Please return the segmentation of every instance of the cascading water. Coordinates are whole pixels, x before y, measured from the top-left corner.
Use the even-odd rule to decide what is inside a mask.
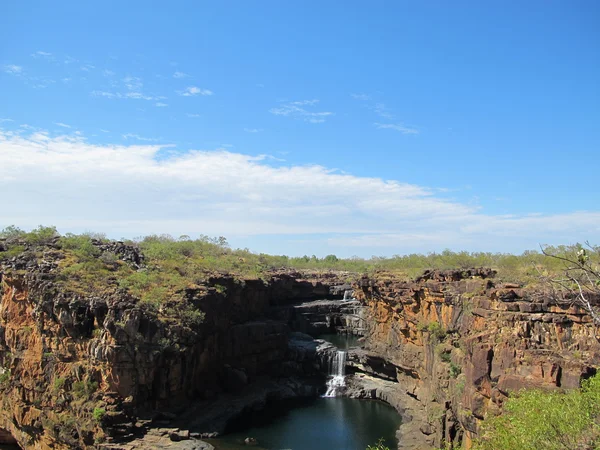
[[[337,351],[336,355],[332,359],[330,369],[330,378],[327,383],[327,390],[324,397],[335,397],[337,393],[338,389],[345,386],[345,375],[346,353],[345,351]]]
[[[345,290],[344,293],[343,300],[351,300],[352,298],[353,291],[351,290]]]

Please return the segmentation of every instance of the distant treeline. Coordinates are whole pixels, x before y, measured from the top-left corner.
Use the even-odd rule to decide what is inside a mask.
[[[461,269],[475,267],[489,267],[497,270],[500,278],[507,281],[526,281],[539,277],[540,273],[548,274],[560,271],[564,267],[560,260],[547,257],[537,250],[530,250],[518,255],[507,253],[475,252],[445,250],[426,254],[395,255],[390,257],[353,258],[340,258],[332,254],[322,258],[306,255],[299,257],[254,253],[247,249],[231,249],[225,237],[214,238],[203,235],[195,239],[185,235],[177,238],[165,234],[146,236],[124,242],[139,246],[149,262],[165,267],[183,264],[188,268],[193,267],[193,271],[214,271],[227,272],[238,275],[259,277],[270,271],[285,268],[303,270],[325,271],[330,270],[360,273],[371,273],[375,271],[388,271],[411,279],[427,269]],[[41,243],[58,236],[65,247],[79,252],[80,256],[85,257],[85,249],[92,251],[91,240],[110,241],[102,234],[89,232],[76,235],[68,233],[61,237],[55,227],[40,227],[28,232],[13,226],[9,226],[0,232],[0,238],[16,238],[32,243]],[[558,255],[574,255],[582,248],[581,244],[543,247],[547,253]],[[9,253],[15,253],[19,249],[14,249]]]

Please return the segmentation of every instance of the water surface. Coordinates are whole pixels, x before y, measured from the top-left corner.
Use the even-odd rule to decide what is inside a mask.
[[[330,333],[317,336],[317,338],[330,342],[340,350],[347,350],[354,347],[359,347],[360,345],[359,340],[358,342],[359,337],[354,335],[348,334],[343,334]]]
[[[294,450],[364,450],[370,444],[374,444],[380,438],[384,438],[390,448],[397,448],[395,432],[400,424],[400,417],[390,405],[374,400],[362,400],[338,397],[339,398],[319,398],[310,400],[283,402],[269,406],[266,410],[253,413],[241,419],[232,427],[231,432],[218,439],[208,441],[220,450],[262,449],[275,450],[287,449]],[[259,443],[255,446],[250,447],[242,442],[247,437],[255,438]]]

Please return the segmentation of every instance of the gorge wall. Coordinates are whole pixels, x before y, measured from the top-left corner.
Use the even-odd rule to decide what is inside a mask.
[[[186,308],[180,314],[201,310],[204,320],[190,327],[184,316],[162,315],[122,290],[72,292],[57,282],[56,274],[61,255],[52,245],[2,261],[0,269],[0,441],[35,449],[100,448],[110,449],[161,448],[171,443],[190,442],[177,448],[211,448],[195,438],[224,430],[228,420],[271,399],[316,395],[334,348],[308,337],[332,330],[361,336],[362,348],[349,350],[347,396],[383,399],[394,406],[404,418],[399,434],[401,448],[468,447],[487,414],[496,414],[509,393],[527,387],[574,388],[600,364],[600,349],[590,318],[579,307],[557,303],[529,288],[496,282],[493,271],[482,269],[426,273],[411,283],[382,272],[363,278],[345,273],[274,272],[265,280],[241,280],[218,274],[185,291]],[[110,250],[125,262],[141,269],[142,258],[133,247],[114,242]],[[350,288],[355,299],[342,299]],[[182,305],[166,304],[160,308],[175,309]]]
[[[461,446],[468,448],[482,421],[488,414],[497,414],[508,394],[523,388],[566,389],[578,387],[581,379],[591,376],[600,363],[600,347],[589,315],[577,306],[553,302],[548,297],[514,284],[495,283],[491,270],[478,269],[462,271],[430,272],[410,283],[400,282],[383,274],[369,278],[365,277],[355,284],[355,295],[365,307],[366,349],[350,356],[354,370],[366,379],[360,382],[357,396],[379,396],[403,411],[404,421],[400,431],[400,448],[454,447]],[[377,384],[374,379],[387,380]]]
[[[177,425],[185,420],[183,412],[193,412],[192,403],[201,403],[207,411],[216,404],[232,406],[242,394],[255,391],[246,402],[264,402],[267,396],[280,397],[317,394],[310,386],[310,378],[321,376],[315,361],[316,345],[291,338],[291,331],[286,321],[272,319],[272,312],[285,309],[287,304],[326,298],[343,298],[343,282],[336,274],[273,273],[269,280],[239,280],[226,275],[210,277],[203,285],[186,291],[186,302],[204,315],[202,322],[194,326],[184,326],[181,320],[165,318],[119,288],[106,293],[68,291],[57,282],[55,274],[61,255],[51,245],[33,255],[27,252],[2,263],[0,274],[0,427],[4,442],[17,441],[22,448],[132,448],[127,443],[159,427],[182,431],[180,435],[171,435],[172,441],[189,438],[189,432]],[[195,430],[222,431],[232,411],[225,413],[217,408],[202,422],[196,417]],[[114,251],[133,265],[140,259],[130,247]],[[240,411],[248,404],[242,402],[238,407]],[[176,308],[167,304],[160,308]]]

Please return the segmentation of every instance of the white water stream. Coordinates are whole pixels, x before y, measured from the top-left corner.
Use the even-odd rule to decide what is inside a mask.
[[[330,378],[327,382],[327,390],[323,397],[336,397],[338,389],[345,386],[345,371],[346,357],[347,353],[344,351],[337,351],[337,352],[334,358],[332,358],[330,369]]]

